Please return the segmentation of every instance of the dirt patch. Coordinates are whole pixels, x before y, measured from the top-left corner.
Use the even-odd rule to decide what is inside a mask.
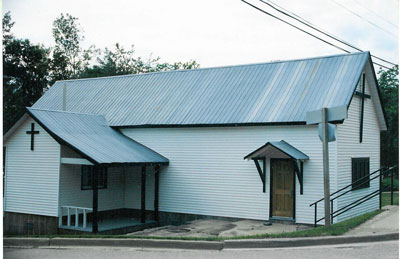
[[[172,225],[149,229],[128,234],[128,235],[147,236],[161,236],[174,237],[179,236],[202,237],[227,237],[242,236],[272,233],[292,232],[305,229],[310,227],[301,225],[273,223],[269,226],[264,226],[264,221],[250,220],[237,220],[233,221],[227,220],[201,219],[203,220],[196,220],[180,225]]]

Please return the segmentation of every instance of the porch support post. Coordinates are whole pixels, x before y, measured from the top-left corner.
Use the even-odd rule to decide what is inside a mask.
[[[142,166],[141,177],[141,222],[144,223],[145,223],[146,219],[146,211],[145,204],[146,198],[145,200],[146,188],[146,166]]]
[[[96,166],[92,166],[94,167],[91,167],[92,172],[92,176],[93,182],[92,180],[93,197],[93,201],[92,205],[93,211],[92,216],[93,220],[92,225],[92,231],[93,233],[97,233],[98,231],[98,214],[97,216],[98,210],[98,167]]]
[[[159,178],[160,166],[158,165],[156,166],[155,167],[155,186],[154,203],[154,213],[155,221],[159,222]]]
[[[301,161],[300,164],[301,179],[300,192],[301,196],[303,193],[303,180],[304,176],[303,165],[303,161]]]

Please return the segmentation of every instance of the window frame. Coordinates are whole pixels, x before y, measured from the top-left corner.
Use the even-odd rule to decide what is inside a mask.
[[[86,165],[81,165],[81,190],[93,190],[93,185],[92,187],[94,173],[93,175],[94,170],[98,170],[102,173],[99,176],[98,180],[97,189],[107,189],[108,176],[108,172],[106,167],[97,167]],[[84,184],[85,180],[85,174],[87,173],[89,174],[88,179],[88,184]]]
[[[351,171],[352,191],[358,190],[365,189],[370,187],[370,175],[369,177],[370,171],[370,157],[361,157],[357,158],[352,158],[351,163]],[[359,182],[355,184],[353,183],[368,175],[368,178],[363,179],[366,181],[368,180],[368,182],[363,183],[365,184],[360,185],[363,181]],[[360,166],[357,168],[358,164]],[[366,173],[365,171],[366,168]],[[359,187],[354,187],[357,186]]]

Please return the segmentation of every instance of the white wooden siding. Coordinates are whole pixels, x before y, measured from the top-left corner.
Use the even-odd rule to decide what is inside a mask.
[[[124,134],[151,148],[170,159],[170,165],[161,169],[160,176],[160,211],[267,220],[269,216],[270,163],[268,159],[266,167],[267,171],[266,193],[262,193],[262,184],[253,161],[243,160],[243,157],[269,141],[278,141],[283,139],[308,155],[311,160],[304,162],[304,194],[300,196],[298,180],[296,176],[296,223],[314,223],[314,210],[309,204],[323,197],[322,146],[317,134],[317,126],[258,126],[253,127],[149,128],[121,129]],[[30,151],[30,136],[24,132],[30,129],[31,119],[27,119],[5,144],[7,146],[5,207],[7,211],[54,216],[58,216],[58,204],[68,206],[92,207],[92,190],[81,191],[80,165],[60,165],[60,148],[63,157],[77,158],[82,157],[66,147],[62,147],[36,123],[36,127],[41,133],[35,136],[35,152]],[[379,156],[380,134],[372,99],[365,99],[364,128],[363,144],[358,143],[359,135],[360,98],[355,96],[349,108],[349,118],[341,125],[337,126],[337,141],[329,143],[330,153],[331,192],[351,182],[351,157],[370,157],[371,172],[379,168]],[[140,167],[111,167],[108,174],[108,189],[99,190],[99,210],[105,210],[123,208],[140,208]],[[153,168],[147,167],[146,208],[152,210],[154,202],[154,175]],[[378,208],[378,197],[338,218],[340,220]],[[366,193],[368,189],[353,192],[345,198],[339,200],[335,207],[341,207]],[[318,216],[323,217],[323,204],[320,203]],[[379,181],[374,181],[370,188],[376,188]],[[370,92],[368,83],[365,92]],[[59,184],[59,203],[57,197]]]
[[[61,164],[60,187],[60,206],[70,206],[87,207],[92,208],[92,190],[81,190],[81,165],[77,165]],[[110,167],[108,170],[107,188],[98,190],[98,207],[99,211],[124,208],[124,185],[125,179],[123,169],[116,167]],[[80,158],[81,156],[68,148],[62,145],[62,157],[67,157]],[[64,211],[62,215],[66,215],[66,211]]]
[[[362,143],[359,143],[360,122],[361,108],[361,97],[354,96],[348,111],[348,118],[343,124],[338,126],[338,137],[337,141],[338,149],[338,189],[351,183],[352,177],[351,158],[370,157],[370,173],[380,168],[380,130],[372,99],[365,99],[364,108],[363,139]],[[353,191],[340,198],[337,205],[340,208],[377,189],[379,185],[379,180],[375,179],[370,184],[370,188]],[[379,199],[378,196],[339,216],[339,221],[377,209],[379,206]],[[370,87],[370,82],[367,81],[365,90],[367,94],[371,94]],[[357,90],[361,92],[361,85],[360,83]]]
[[[313,223],[314,209],[308,205],[323,196],[322,151],[322,145],[318,137],[316,126],[261,126],[257,127],[224,127],[202,128],[162,128],[140,129],[122,129],[124,134],[162,154],[170,160],[170,165],[160,171],[160,192],[159,203],[160,211],[231,217],[245,218],[265,220],[269,219],[269,162],[267,166],[267,193],[262,193],[262,184],[253,161],[243,160],[243,157],[269,141],[278,141],[283,139],[310,156],[310,160],[304,163],[304,194],[300,196],[298,181],[296,177],[296,222],[301,223]],[[331,191],[336,187],[336,142],[331,142],[330,149]],[[129,188],[135,180],[141,180],[132,176],[131,180],[127,181],[126,193],[130,192]],[[129,194],[128,197],[140,196],[140,187],[132,190],[136,195]],[[126,197],[126,207],[133,203]],[[151,190],[147,198],[151,201]],[[322,209],[318,213],[322,216]],[[135,186],[140,186],[138,181]]]
[[[5,203],[5,211],[39,215],[54,216],[58,216],[58,178],[59,170],[60,148],[59,144],[37,123],[29,117],[14,133],[5,144],[6,148],[6,180]],[[35,123],[35,129],[41,133],[35,134],[34,145],[34,151],[31,151],[31,135],[25,133],[31,130],[31,123]]]

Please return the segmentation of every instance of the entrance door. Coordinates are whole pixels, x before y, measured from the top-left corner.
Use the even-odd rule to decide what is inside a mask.
[[[271,159],[271,200],[270,198],[271,206],[271,217],[283,217],[294,218],[294,197],[295,193],[294,188],[294,172],[293,161],[286,159]]]

